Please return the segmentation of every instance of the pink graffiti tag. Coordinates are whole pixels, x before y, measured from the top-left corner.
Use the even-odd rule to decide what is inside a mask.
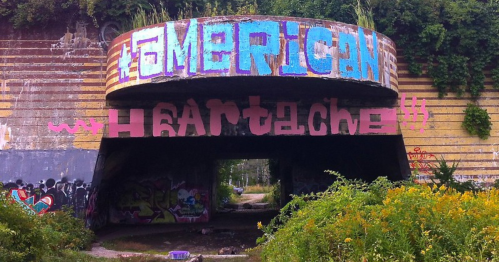
[[[308,109],[296,102],[279,101],[273,105],[268,102],[262,104],[260,96],[249,96],[249,106],[241,110],[234,101],[223,101],[219,99],[210,99],[203,105],[198,105],[194,99],[188,99],[181,111],[175,104],[162,102],[157,104],[152,110],[152,136],[157,137],[165,136],[174,137],[182,137],[194,135],[201,136],[205,135],[220,136],[222,132],[234,134],[235,126],[240,129],[241,133],[256,135],[303,135],[322,136],[333,134],[347,133],[351,135],[360,134],[397,134],[397,110],[393,108],[362,108],[356,112],[348,108],[338,108],[338,98],[324,99],[324,102],[331,104],[314,103]],[[118,118],[118,109],[109,109],[109,138],[119,137],[121,133],[129,133],[129,137],[144,137],[151,124],[145,113],[145,109],[125,109],[129,112],[121,111],[122,116]],[[346,126],[341,124],[346,121]]]
[[[426,101],[424,98],[421,103],[421,107],[420,111],[423,115],[422,129],[421,127],[420,129],[420,133],[424,133],[424,128],[426,125],[429,115],[428,111],[426,109]],[[401,110],[404,114],[404,119],[410,119],[411,117],[410,112],[406,107],[405,105],[406,95],[407,94],[403,93],[401,98],[400,107]],[[413,114],[412,121],[415,122],[417,121],[418,111],[416,108],[417,100],[418,99],[414,96],[413,95],[412,100],[411,110]],[[410,125],[410,129],[413,130],[415,129],[414,123],[413,125]],[[403,121],[402,123],[405,127],[407,125],[407,121]]]
[[[79,127],[83,127],[86,131],[91,131],[93,135],[96,135],[100,129],[104,128],[104,124],[97,122],[96,122],[94,118],[90,118],[90,126],[87,126],[86,122],[82,120],[77,120],[73,128],[70,128],[68,124],[64,123],[63,123],[58,126],[55,125],[51,122],[48,123],[48,128],[53,131],[58,133],[62,131],[62,130],[66,130],[70,133],[73,134],[77,132],[79,128]]]

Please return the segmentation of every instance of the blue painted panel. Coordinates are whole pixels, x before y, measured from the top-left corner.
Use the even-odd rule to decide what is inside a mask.
[[[24,183],[37,183],[41,180],[45,180],[52,178],[57,181],[64,177],[71,181],[78,179],[87,183],[91,182],[93,176],[98,153],[98,150],[86,150],[73,149],[69,150],[8,150],[0,151],[0,181],[4,183],[13,182],[21,178]]]

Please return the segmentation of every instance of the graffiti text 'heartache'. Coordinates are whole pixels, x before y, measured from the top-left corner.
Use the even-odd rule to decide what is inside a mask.
[[[171,137],[192,135],[203,136],[207,135],[216,136],[221,135],[222,125],[243,126],[249,131],[244,135],[304,135],[321,136],[332,134],[346,133],[346,130],[340,130],[340,121],[346,121],[348,128],[348,134],[395,134],[397,121],[396,108],[360,108],[358,115],[354,115],[346,109],[341,109],[337,107],[338,98],[324,99],[325,103],[313,103],[307,111],[298,113],[298,102],[277,102],[269,108],[262,107],[260,103],[260,96],[249,96],[249,105],[242,109],[233,101],[223,102],[219,99],[211,99],[206,102],[205,107],[200,108],[194,99],[189,99],[181,108],[172,103],[159,103],[152,109],[152,133],[153,137],[167,136]],[[119,122],[118,109],[109,109],[109,137],[119,137],[119,133],[126,132],[132,137],[145,137],[145,109],[129,109],[128,123]],[[188,128],[194,129],[195,133],[187,134]]]

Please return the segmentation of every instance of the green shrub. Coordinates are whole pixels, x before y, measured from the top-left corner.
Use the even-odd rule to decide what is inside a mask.
[[[0,261],[31,261],[38,260],[45,251],[44,248],[48,237],[43,233],[41,220],[37,216],[33,216],[29,214],[17,204],[12,202],[12,200],[6,197],[6,192],[0,189]]]
[[[50,256],[57,256],[64,250],[79,250],[88,247],[93,238],[93,232],[85,228],[83,221],[77,218],[73,217],[71,212],[65,211],[60,211],[52,213],[48,213],[41,216],[30,214],[17,203],[12,201],[6,194],[5,190],[0,190],[0,261],[5,262],[16,261],[41,261],[43,257]]]
[[[262,257],[263,261],[487,261],[497,261],[499,257],[499,190],[493,189],[474,193],[470,191],[462,193],[450,188],[407,183],[399,184],[390,182],[385,178],[379,178],[370,184],[357,181],[349,181],[341,177],[324,193],[295,197],[268,226],[263,227],[264,232]]]
[[[462,126],[467,130],[469,134],[474,135],[478,135],[482,139],[486,139],[490,136],[490,132],[492,128],[492,124],[490,118],[486,109],[483,109],[478,106],[474,104],[469,103],[465,111],[464,110],[465,116]]]
[[[223,205],[229,202],[230,202],[232,194],[233,194],[233,187],[229,185],[226,183],[219,183],[221,184],[217,185],[217,189],[216,202],[218,207],[223,207]]]
[[[86,229],[84,220],[74,217],[73,211],[69,208],[51,213],[44,214],[40,218],[45,226],[43,230],[50,234],[51,242],[51,246],[54,250],[63,249],[79,250],[88,249],[90,244],[94,237],[93,231]]]

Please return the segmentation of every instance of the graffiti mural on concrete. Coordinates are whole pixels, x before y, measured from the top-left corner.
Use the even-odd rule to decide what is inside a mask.
[[[113,41],[109,58],[108,76],[112,76],[107,86],[107,93],[134,85],[171,81],[187,78],[241,76],[317,77],[371,82],[393,90],[397,90],[396,63],[396,55],[394,43],[384,35],[361,27],[328,21],[287,17],[266,17],[262,16],[242,17],[234,17],[189,19],[169,22],[125,33]]]
[[[50,194],[42,197],[37,201],[35,201],[36,195],[30,192],[23,189],[11,189],[9,192],[9,197],[19,204],[20,204],[22,208],[31,214],[38,214],[40,215],[46,213],[53,204],[53,198]]]
[[[429,175],[432,174],[433,170],[437,166],[431,162],[437,159],[434,155],[423,150],[419,147],[415,147],[412,152],[408,153],[410,164],[411,169],[417,169],[419,173],[425,174]]]
[[[60,125],[55,125],[51,122],[48,122],[48,128],[53,131],[59,133],[65,130],[69,133],[71,134],[75,134],[81,126],[84,130],[89,131],[91,131],[92,134],[95,135],[99,132],[98,131],[104,127],[104,124],[97,122],[96,122],[94,118],[90,118],[90,124],[87,126],[86,122],[82,120],[77,120],[73,128],[69,127],[69,125],[65,123],[61,123]]]
[[[400,108],[401,110],[404,114],[404,119],[407,119],[412,120],[413,124],[410,124],[410,129],[413,130],[415,129],[415,122],[417,121],[418,117],[418,111],[416,107],[417,105],[417,100],[416,96],[412,96],[412,105],[410,108],[410,112],[406,107],[405,105],[406,101],[406,94],[404,93],[401,98],[400,104]],[[421,103],[421,107],[419,111],[423,114],[423,120],[421,126],[419,130],[420,133],[424,133],[424,128],[426,125],[429,115],[428,111],[426,109],[426,99],[423,99]],[[401,123],[405,126],[408,125],[408,121],[404,121]],[[411,111],[412,113],[412,118],[411,115]]]
[[[359,108],[354,112],[344,108],[338,108],[338,98],[325,99],[320,103],[314,103],[307,107],[301,105],[297,102],[277,102],[269,104],[263,107],[260,96],[249,96],[249,103],[242,108],[232,101],[223,102],[219,99],[209,99],[204,106],[200,106],[194,99],[188,99],[184,105],[178,106],[173,103],[159,103],[152,109],[152,135],[145,132],[145,118],[145,109],[129,109],[127,113],[129,119],[128,123],[119,123],[119,109],[109,109],[109,120],[108,137],[119,137],[121,133],[129,133],[130,137],[158,136],[190,136],[194,135],[201,136],[209,135],[213,136],[228,135],[302,135],[322,136],[330,134],[397,134],[397,118],[396,109],[383,107],[377,108]],[[339,128],[343,121],[347,122],[345,128]],[[222,130],[230,130],[232,126],[233,132],[226,132],[222,134]],[[241,130],[241,126],[248,128]],[[203,118],[204,114],[210,117]]]
[[[65,206],[72,207],[78,217],[84,217],[88,200],[88,196],[90,191],[90,185],[81,180],[77,180],[70,182],[67,178],[63,178],[57,182],[54,178],[50,178],[45,181],[39,181],[36,183],[27,183],[20,179],[19,179],[14,182],[5,182],[3,188],[9,190],[9,194],[15,201],[19,203],[27,210],[31,213],[41,214],[58,210],[60,210]]]
[[[137,224],[146,223],[207,222],[209,218],[208,212],[209,202],[209,196],[208,191],[195,187],[187,187],[185,181],[175,186],[169,179],[161,178],[162,179],[138,181],[127,181],[112,189],[113,198],[117,201],[115,205],[111,207],[110,218],[110,223],[118,223]]]
[[[266,57],[285,54],[285,59],[276,74],[282,76],[305,76],[310,72],[320,75],[330,75],[333,70],[333,60],[338,65],[337,72],[342,77],[379,80],[377,33],[370,31],[366,34],[364,29],[359,27],[354,31],[345,30],[337,35],[338,39],[338,45],[333,45],[333,31],[329,28],[318,26],[304,29],[304,34],[300,34],[300,23],[291,21],[255,21],[235,23],[199,24],[197,19],[190,19],[183,35],[177,35],[175,28],[177,22],[168,22],[162,27],[146,28],[133,33],[129,42],[130,50],[123,44],[118,62],[119,78],[121,83],[129,81],[131,60],[138,57],[139,61],[138,67],[139,79],[147,79],[163,75],[171,76],[180,70],[184,73],[191,75],[202,73],[227,73],[234,69],[239,75],[250,74],[254,70],[259,75],[272,75],[272,69]],[[282,47],[280,36],[282,32],[287,43]],[[235,57],[235,63],[231,63],[231,57]],[[367,45],[368,42],[372,43],[372,47]],[[299,55],[301,49],[303,57]],[[303,41],[298,41],[299,36]],[[359,67],[359,58],[361,62]]]

